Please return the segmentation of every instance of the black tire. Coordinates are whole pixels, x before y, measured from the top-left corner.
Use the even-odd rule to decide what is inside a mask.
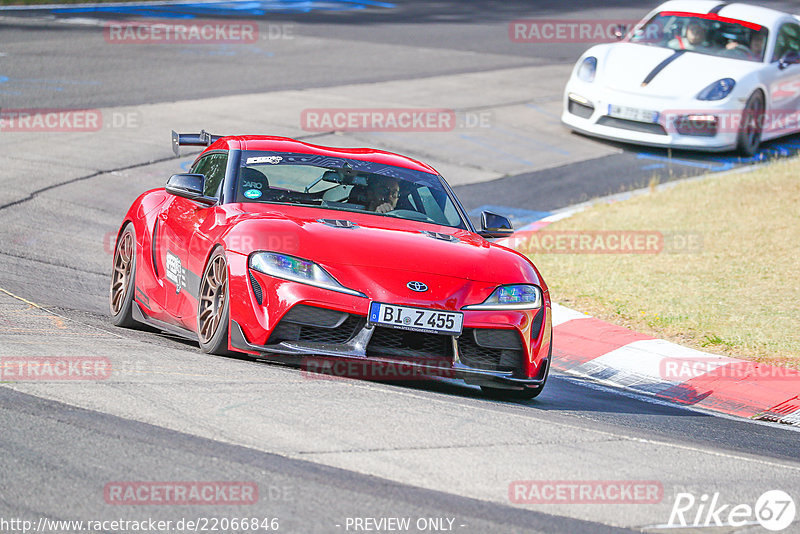
[[[229,295],[227,262],[223,248],[217,248],[211,255],[201,278],[197,317],[197,329],[198,339],[201,349],[207,353],[219,355],[228,355],[232,352],[228,350],[229,314]]]
[[[752,157],[757,153],[761,143],[763,120],[765,109],[764,94],[760,91],[755,91],[748,99],[742,114],[741,123],[737,138],[737,150],[740,155],[746,157]]]
[[[135,287],[136,261],[136,237],[133,224],[129,222],[124,227],[117,240],[115,247],[109,296],[109,304],[113,325],[121,327],[132,328],[139,324],[132,318],[132,310]]]
[[[500,388],[496,388],[489,386],[481,386],[483,393],[488,397],[500,400],[529,400],[538,396],[543,390],[549,377],[550,363],[552,359],[552,337],[551,342],[544,379],[541,385],[535,388],[527,388],[523,390],[513,390]]]

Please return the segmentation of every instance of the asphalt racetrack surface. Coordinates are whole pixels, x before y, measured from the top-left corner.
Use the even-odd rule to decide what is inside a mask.
[[[154,8],[0,10],[0,111],[30,109],[101,109],[104,127],[92,132],[0,131],[0,357],[77,356],[111,359],[113,375],[94,382],[4,382],[0,387],[0,520],[152,520],[174,521],[242,518],[277,519],[280,532],[354,532],[385,518],[410,518],[410,532],[661,532],[669,525],[676,500],[691,494],[698,502],[684,513],[687,522],[706,517],[697,507],[716,495],[717,504],[754,506],[765,491],[779,489],[800,499],[800,455],[797,431],[693,411],[553,373],[542,396],[523,403],[486,399],[478,389],[445,380],[425,384],[323,379],[297,369],[243,358],[208,356],[193,344],[163,333],[113,328],[107,314],[112,242],[123,214],[136,196],[190,165],[194,154],[171,155],[169,130],[288,135],[326,144],[381,147],[431,162],[451,182],[472,216],[488,206],[511,213],[518,225],[584,200],[666,181],[794,155],[800,147],[797,136],[768,143],[757,157],[744,161],[732,154],[675,153],[595,140],[570,133],[558,124],[562,86],[586,43],[519,44],[508,38],[509,22],[526,18],[606,20],[637,19],[658,2],[321,2],[248,2],[247,10],[215,12],[200,4],[190,8],[158,8],[158,17],[259,21],[262,38],[252,44],[120,44],[103,37],[108,21],[147,20]],[[305,108],[450,107],[464,124],[445,134],[315,131],[300,119]],[[227,481],[257,485],[259,498],[253,503],[170,505],[156,501],[123,506],[108,497],[109,486],[142,481],[170,483]],[[510,489],[516,480],[656,484],[662,491],[654,502],[591,504],[560,501],[540,504],[514,502]],[[714,532],[765,532],[754,511],[742,527],[722,527]],[[799,11],[792,2],[759,2],[774,8]],[[710,531],[700,525],[679,532]],[[800,532],[796,522],[783,531]]]

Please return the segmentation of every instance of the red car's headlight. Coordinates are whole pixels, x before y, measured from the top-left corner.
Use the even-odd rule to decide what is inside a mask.
[[[492,293],[484,302],[480,304],[464,306],[462,309],[467,310],[526,310],[537,309],[541,307],[543,302],[541,289],[538,286],[530,284],[515,284],[501,286],[495,289]]]
[[[311,261],[289,255],[269,252],[256,252],[249,257],[249,268],[273,277],[289,280],[330,290],[362,297],[367,297],[363,293],[344,287],[319,265]]]

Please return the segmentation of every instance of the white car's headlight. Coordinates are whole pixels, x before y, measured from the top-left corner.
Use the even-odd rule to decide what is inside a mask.
[[[506,285],[496,288],[488,298],[481,304],[465,306],[463,310],[524,310],[537,309],[542,306],[542,290],[537,286],[529,284],[516,284],[514,285]]]
[[[578,78],[586,82],[593,82],[595,78],[597,63],[597,58],[591,56],[584,59],[581,63],[578,69],[577,74]]]
[[[720,100],[728,96],[735,86],[736,82],[731,78],[725,78],[716,81],[705,88],[697,95],[697,99],[707,101],[713,101]]]
[[[249,267],[264,274],[275,277],[361,297],[367,297],[363,293],[344,287],[319,265],[311,261],[289,255],[269,252],[258,252],[251,255],[249,259]]]

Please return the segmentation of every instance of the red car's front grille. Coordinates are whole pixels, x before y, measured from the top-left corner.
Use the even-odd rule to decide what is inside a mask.
[[[418,332],[375,326],[366,350],[367,357],[401,360],[443,367],[450,367],[457,349],[460,362],[467,367],[490,371],[522,371],[524,345],[517,329],[465,328],[454,344],[453,336]],[[348,313],[305,305],[297,305],[286,314],[270,335],[267,345],[290,341],[300,341],[329,344],[343,344],[353,339],[366,326],[366,318]],[[538,313],[533,322],[532,331],[538,333],[543,313]]]
[[[376,327],[367,348],[367,356],[417,360],[423,359],[430,364],[440,362],[448,364],[452,361],[453,353],[452,336],[422,333],[383,327]]]

